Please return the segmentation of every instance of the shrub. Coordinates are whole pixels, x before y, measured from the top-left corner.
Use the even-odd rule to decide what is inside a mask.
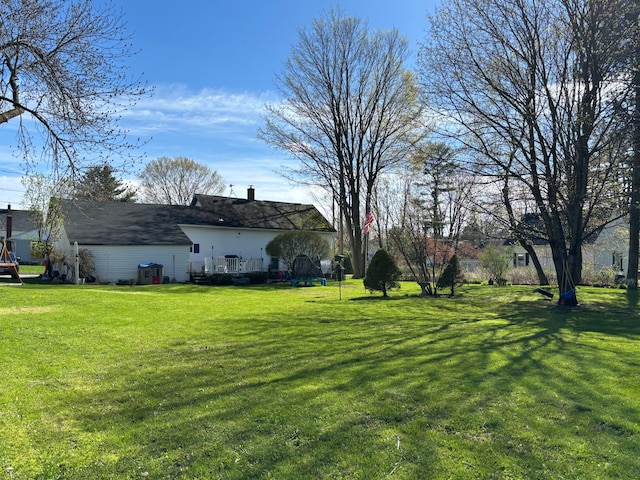
[[[539,285],[539,279],[535,268],[531,267],[518,267],[512,269],[508,272],[507,277],[508,282],[514,285]],[[549,280],[556,275],[551,272],[545,272],[545,274]]]
[[[79,266],[79,272],[80,278],[84,278],[88,277],[94,273],[95,268],[94,257],[91,251],[85,248],[83,248],[78,250]]]
[[[511,258],[510,257],[510,252],[504,249],[489,244],[479,255],[482,267],[486,270],[490,278],[494,280],[500,280],[505,279],[506,274],[510,267]]]
[[[596,286],[597,283],[600,286],[610,286],[614,284],[617,273],[617,270],[611,267],[607,268],[603,268],[598,270],[590,269],[584,269],[582,273],[580,283],[587,285],[591,285]]]
[[[438,288],[450,287],[451,296],[455,295],[454,294],[455,286],[461,284],[463,280],[462,271],[461,271],[458,258],[455,253],[450,259],[440,277],[437,283]]]
[[[328,242],[317,233],[300,231],[290,231],[278,235],[267,244],[265,250],[267,254],[273,257],[278,257],[286,265],[289,270],[293,270],[293,264],[296,257],[302,254],[306,255],[313,260],[317,258],[324,259],[329,258],[331,252],[331,248]]]
[[[255,271],[257,272],[249,272],[244,274],[244,277],[248,278],[250,284],[261,284],[266,282],[268,274],[265,272]]]
[[[223,273],[217,273],[209,276],[208,279],[210,285],[233,285],[233,277],[231,274]]]
[[[372,258],[364,279],[364,286],[371,291],[382,291],[383,297],[387,297],[387,291],[391,289],[400,287],[399,280],[402,273],[398,267],[393,257],[384,249],[379,249]]]

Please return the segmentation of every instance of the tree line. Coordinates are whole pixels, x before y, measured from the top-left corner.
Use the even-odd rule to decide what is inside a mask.
[[[137,202],[172,205],[189,205],[195,194],[218,195],[222,194],[225,188],[224,180],[218,173],[207,166],[185,157],[160,157],[148,162],[138,174],[136,180],[128,182],[119,177],[117,171],[108,163],[89,166],[76,178],[53,179],[42,174],[35,174],[23,179],[25,190],[25,196],[29,205],[37,206],[51,198],[89,199],[99,202]]]
[[[630,223],[628,280],[637,285],[639,172],[638,17],[640,4],[627,0],[446,0],[430,19],[430,32],[420,47],[416,72],[407,71],[407,43],[394,31],[369,31],[366,22],[333,9],[302,31],[288,62],[276,80],[284,101],[269,110],[261,137],[298,158],[300,169],[290,172],[296,180],[319,186],[334,197],[354,259],[354,275],[362,276],[366,255],[361,228],[370,209],[377,209],[379,241],[388,241],[425,285],[434,281],[433,269],[439,255],[449,256],[457,249],[462,229],[479,216],[492,216],[528,251],[543,283],[547,279],[532,244],[540,240],[548,243],[562,292],[581,279],[584,244],[617,218],[629,215]],[[388,198],[393,189],[399,190],[402,200],[396,204]],[[525,214],[535,217],[536,222],[523,222]],[[392,188],[384,181],[394,175]]]

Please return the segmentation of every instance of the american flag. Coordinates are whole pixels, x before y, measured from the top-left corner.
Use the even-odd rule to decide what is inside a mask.
[[[368,234],[373,223],[374,219],[373,214],[369,211],[368,211],[366,216],[366,220],[363,229],[364,234]]]

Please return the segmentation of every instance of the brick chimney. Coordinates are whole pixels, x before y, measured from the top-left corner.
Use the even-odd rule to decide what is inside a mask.
[[[251,201],[254,201],[255,199],[255,190],[253,186],[254,185],[249,185],[248,189],[247,190],[247,199]]]

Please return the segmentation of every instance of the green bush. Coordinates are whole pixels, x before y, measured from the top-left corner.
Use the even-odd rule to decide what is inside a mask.
[[[233,277],[231,274],[223,273],[217,273],[209,276],[208,279],[210,285],[233,285]]]
[[[266,282],[268,276],[267,272],[263,272],[258,271],[254,272],[249,272],[244,274],[243,276],[249,279],[249,283],[252,284],[261,284]]]
[[[402,273],[398,267],[393,257],[384,249],[379,249],[372,258],[364,279],[364,286],[371,291],[381,291],[384,297],[387,297],[387,291],[394,288],[400,288],[399,281]]]
[[[489,245],[480,253],[479,257],[482,267],[488,274],[490,278],[496,281],[500,279],[504,279],[510,267],[511,258],[512,252],[507,249],[497,247],[493,245]]]
[[[437,284],[438,288],[450,288],[450,293],[453,297],[456,284],[459,285],[463,282],[463,277],[458,258],[455,253],[450,259],[445,269],[438,280]]]

